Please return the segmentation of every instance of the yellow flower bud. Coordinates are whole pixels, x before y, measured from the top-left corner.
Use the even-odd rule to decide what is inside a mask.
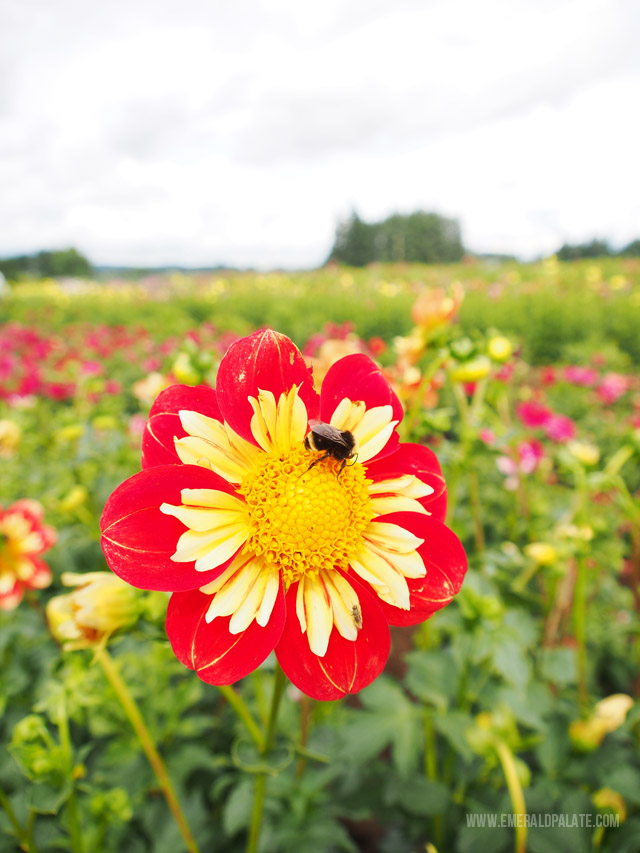
[[[172,367],[173,376],[181,383],[192,385],[197,385],[200,381],[200,374],[193,365],[188,354],[183,352],[178,355]]]
[[[62,442],[69,442],[81,437],[84,433],[85,429],[84,424],[70,424],[59,429],[55,434],[56,439]]]
[[[600,719],[593,717],[586,720],[577,720],[572,722],[569,727],[569,737],[574,748],[581,752],[590,752],[596,749],[601,743],[608,731],[606,723]]]
[[[450,370],[450,377],[453,382],[466,383],[472,383],[484,378],[489,374],[491,367],[489,359],[485,356],[479,356],[469,361],[460,363]]]
[[[536,542],[528,544],[524,548],[524,554],[539,566],[551,566],[558,560],[558,554],[555,548],[550,544],[542,542]]]
[[[598,463],[600,456],[600,451],[596,446],[585,442],[571,441],[567,446],[570,453],[585,466],[593,466]]]
[[[46,612],[50,631],[55,638],[69,648],[85,647],[101,641],[117,630],[130,627],[137,621],[140,613],[140,601],[138,591],[127,584],[111,572],[91,572],[82,574],[62,573],[62,585],[75,588],[72,592],[52,598],[47,605]]]
[[[599,701],[595,706],[595,713],[597,717],[606,721],[610,727],[608,730],[613,731],[620,727],[624,724],[627,714],[634,704],[634,700],[629,695],[623,694],[614,694]]]
[[[591,751],[598,747],[607,734],[616,730],[624,724],[628,712],[634,704],[634,700],[626,694],[614,694],[596,703],[593,714],[587,720],[578,720],[571,723],[569,730],[570,739],[575,747],[582,751]]]
[[[496,362],[503,363],[507,361],[511,358],[513,351],[512,345],[509,339],[504,336],[498,335],[492,337],[488,343],[487,350],[491,358]]]
[[[59,507],[63,512],[71,512],[85,503],[88,497],[88,493],[87,488],[81,485],[74,486],[60,502]]]
[[[625,801],[619,793],[610,788],[601,788],[592,795],[592,800],[597,809],[602,812],[611,813],[619,817],[621,823],[625,821],[627,816],[627,810]]]
[[[102,431],[114,430],[118,428],[118,421],[113,415],[99,415],[94,417],[91,423],[92,427],[97,430]]]

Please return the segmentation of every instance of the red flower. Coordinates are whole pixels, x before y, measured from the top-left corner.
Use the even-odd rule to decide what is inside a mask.
[[[55,529],[42,523],[43,515],[43,508],[37,501],[25,499],[15,502],[5,510],[0,507],[0,610],[14,610],[21,601],[26,589],[40,589],[48,587],[51,582],[51,572],[47,564],[41,559],[41,555],[55,543],[57,536]]]
[[[217,389],[175,385],[163,391],[153,405],[143,438],[143,470],[118,487],[107,502],[102,519],[102,546],[109,565],[122,578],[140,588],[173,591],[167,615],[167,634],[177,657],[209,684],[230,684],[256,668],[274,650],[285,673],[298,688],[316,699],[329,700],[360,691],[380,674],[389,655],[389,626],[420,623],[449,602],[461,587],[467,560],[459,540],[445,525],[446,487],[434,453],[422,445],[400,444],[395,428],[402,417],[401,405],[377,366],[364,354],[349,355],[330,367],[318,396],[301,355],[289,338],[263,330],[232,344],[220,364]],[[356,455],[343,462],[305,446],[310,423],[318,419],[354,436]]]

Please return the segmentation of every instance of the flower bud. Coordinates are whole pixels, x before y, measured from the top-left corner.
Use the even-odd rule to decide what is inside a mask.
[[[75,485],[60,502],[59,507],[62,512],[71,512],[84,504],[87,500],[88,496],[88,492],[85,486],[79,485]]]
[[[479,356],[468,361],[459,363],[451,369],[449,374],[452,381],[460,383],[472,383],[484,378],[489,374],[491,367],[489,360],[486,356]]]
[[[608,813],[618,816],[621,823],[625,821],[627,816],[627,810],[625,801],[619,793],[610,788],[601,788],[592,795],[592,800],[597,809],[601,812]]]
[[[172,372],[176,379],[181,383],[189,385],[197,385],[201,380],[200,373],[193,364],[189,354],[181,351],[178,355],[172,367]]]
[[[69,648],[79,648],[96,643],[118,630],[130,627],[136,622],[140,614],[140,603],[139,592],[110,572],[91,572],[86,574],[63,573],[62,581],[65,586],[76,587],[72,592],[52,598],[47,604],[46,611],[49,627],[54,638]]]
[[[556,549],[550,544],[542,542],[536,542],[528,544],[524,548],[524,554],[539,566],[551,566],[557,561],[558,557]]]

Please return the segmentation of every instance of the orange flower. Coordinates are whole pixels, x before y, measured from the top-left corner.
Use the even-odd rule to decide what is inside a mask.
[[[464,295],[464,290],[460,282],[454,282],[449,289],[448,292],[442,288],[430,288],[423,290],[412,307],[411,314],[414,323],[426,331],[431,331],[452,321],[460,308]]]
[[[0,508],[0,610],[12,610],[20,603],[26,589],[37,589],[46,588],[51,583],[51,570],[39,556],[56,542],[57,534],[52,527],[42,524],[43,508],[37,501],[25,499],[16,502],[6,509]]]

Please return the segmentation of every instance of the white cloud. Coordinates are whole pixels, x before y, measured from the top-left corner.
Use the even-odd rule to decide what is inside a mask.
[[[634,0],[489,0],[481,5],[470,0],[298,3],[291,0],[237,2],[116,0],[108,4],[88,4],[79,0],[8,0],[0,31],[0,55],[5,83],[0,92],[0,255],[59,245],[77,245],[96,262],[270,265],[318,265],[328,254],[337,220],[355,207],[366,218],[380,218],[396,210],[433,209],[461,218],[466,243],[474,249],[534,254],[555,249],[563,239],[580,240],[599,235],[623,242],[640,235],[637,102],[640,95],[640,10]]]

